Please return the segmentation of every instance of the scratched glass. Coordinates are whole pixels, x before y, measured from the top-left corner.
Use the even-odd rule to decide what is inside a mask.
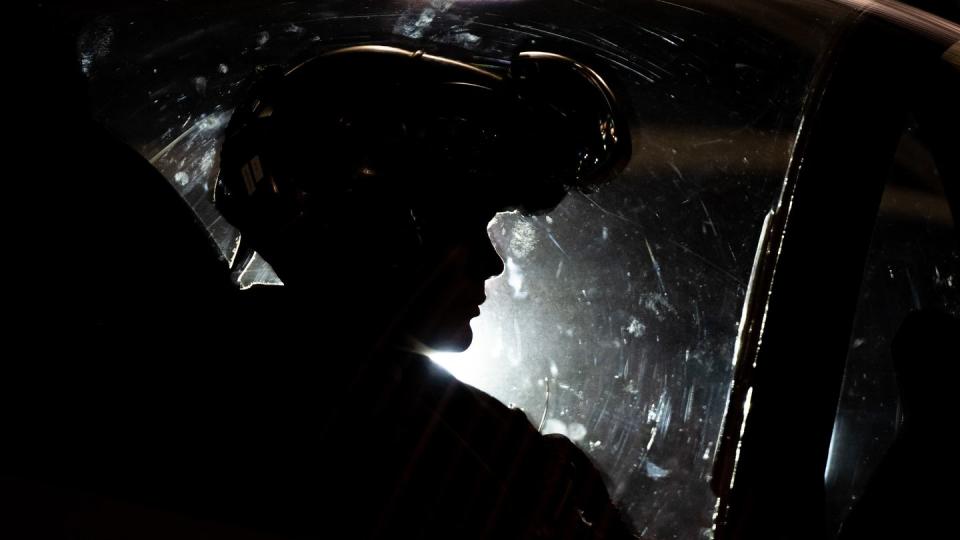
[[[831,534],[837,535],[843,521],[864,491],[894,440],[900,427],[901,408],[891,349],[891,345],[904,318],[913,310],[934,309],[960,318],[960,251],[956,239],[956,226],[944,190],[944,182],[926,145],[917,137],[915,125],[911,124],[903,134],[897,151],[895,165],[885,187],[867,258],[825,474],[827,521]]]
[[[633,159],[619,180],[590,196],[572,195],[546,216],[499,215],[489,226],[490,234],[506,263],[506,273],[488,283],[488,299],[474,323],[475,344],[462,355],[438,355],[434,358],[458,377],[523,410],[545,432],[565,434],[587,451],[611,480],[610,489],[642,534],[656,539],[709,537],[715,500],[708,484],[732,375],[731,363],[745,294],[764,217],[778,202],[815,68],[834,31],[834,9],[814,1],[804,10],[770,11],[764,1],[454,1],[322,1],[300,4],[248,1],[223,6],[213,2],[183,2],[174,9],[127,6],[91,19],[79,43],[80,60],[90,82],[96,116],[152,162],[180,190],[230,261],[239,237],[211,206],[209,190],[217,174],[220,139],[240,89],[259,64],[289,64],[338,45],[385,42],[392,38],[459,45],[483,63],[502,64],[522,41],[539,38],[592,49],[624,83],[634,110]],[[240,286],[277,281],[269,267],[257,259],[236,274]]]

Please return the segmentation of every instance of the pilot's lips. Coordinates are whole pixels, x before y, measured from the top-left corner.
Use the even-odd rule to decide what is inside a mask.
[[[469,302],[470,307],[470,311],[472,316],[476,316],[480,315],[480,307],[486,300],[486,295],[481,295],[478,297],[476,297]]]

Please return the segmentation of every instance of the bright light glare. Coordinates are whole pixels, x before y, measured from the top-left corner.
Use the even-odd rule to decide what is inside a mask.
[[[478,387],[482,386],[482,381],[486,379],[484,372],[484,364],[478,354],[474,352],[475,347],[473,347],[462,353],[448,353],[438,352],[430,354],[430,359],[436,364],[442,367],[457,379],[474,387]]]
[[[474,332],[473,342],[467,350],[459,353],[449,352],[429,352],[428,357],[436,364],[442,367],[460,381],[490,393],[493,389],[489,387],[495,382],[496,373],[494,368],[495,364],[494,359],[503,345],[492,338],[490,332],[486,331],[489,325],[483,324],[482,319],[475,319],[472,324]]]

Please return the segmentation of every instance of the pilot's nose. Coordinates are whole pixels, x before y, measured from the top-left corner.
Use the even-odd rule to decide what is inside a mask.
[[[488,238],[486,245],[485,254],[489,260],[488,263],[489,267],[485,279],[493,278],[501,275],[505,270],[504,260],[497,251],[494,245]]]
[[[471,250],[471,273],[478,278],[484,280],[501,275],[505,269],[504,262],[487,234],[486,230],[483,230],[482,236],[478,235],[472,243]]]

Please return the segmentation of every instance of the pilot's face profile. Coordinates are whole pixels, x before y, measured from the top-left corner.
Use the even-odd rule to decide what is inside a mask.
[[[402,315],[408,332],[415,341],[432,349],[457,352],[465,350],[470,344],[473,336],[469,321],[480,314],[479,306],[485,301],[485,281],[501,274],[504,269],[503,261],[492,243],[487,231],[488,225],[495,215],[493,210],[481,211],[451,208],[438,215],[424,215],[418,222],[423,241],[423,252],[411,291],[410,308]]]

